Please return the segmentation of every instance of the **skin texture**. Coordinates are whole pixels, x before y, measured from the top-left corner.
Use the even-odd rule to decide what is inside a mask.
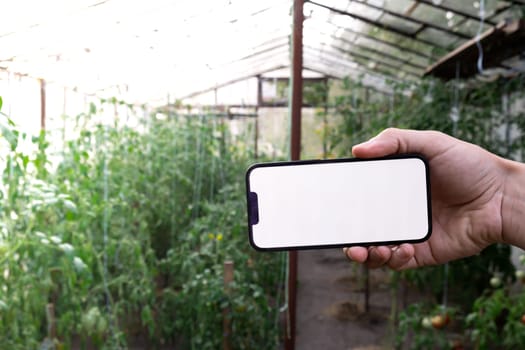
[[[420,153],[429,160],[432,203],[432,219],[433,231],[429,241],[417,244],[402,244],[398,246],[358,247],[343,248],[345,255],[351,260],[374,268],[386,265],[395,270],[400,270],[430,265],[442,264],[452,260],[474,255],[493,243],[500,242],[525,247],[525,236],[523,221],[525,221],[525,191],[525,170],[522,164],[503,159],[477,146],[434,131],[423,131],[387,129],[371,140],[353,147],[352,152],[356,157],[365,158],[377,157],[401,153]]]

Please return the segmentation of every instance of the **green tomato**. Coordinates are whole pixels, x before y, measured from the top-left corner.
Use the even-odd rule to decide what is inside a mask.
[[[431,317],[427,317],[429,316],[425,317],[424,317],[421,322],[422,327],[426,329],[431,329],[432,327],[432,322]]]
[[[496,276],[495,276],[490,279],[490,284],[493,288],[497,288],[501,286],[502,284],[502,282],[500,278]]]
[[[97,334],[101,335],[105,333],[108,327],[108,322],[105,318],[100,315],[99,316],[98,321],[96,326],[96,330]]]
[[[97,307],[92,307],[92,308],[88,310],[88,312],[83,315],[82,318],[82,325],[84,329],[88,334],[92,334],[92,333],[97,330],[94,328],[98,325],[98,320],[101,316],[100,311]]]

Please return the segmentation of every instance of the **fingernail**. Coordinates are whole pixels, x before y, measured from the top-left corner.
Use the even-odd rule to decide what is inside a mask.
[[[353,147],[359,147],[363,145],[368,145],[373,143],[374,141],[375,143],[375,138],[372,138],[367,141],[354,145]]]

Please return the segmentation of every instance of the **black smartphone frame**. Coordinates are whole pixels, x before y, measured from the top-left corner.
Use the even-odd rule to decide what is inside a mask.
[[[429,164],[426,158],[419,154],[410,153],[406,154],[399,154],[382,157],[368,158],[344,158],[324,160],[307,160],[258,163],[252,165],[247,169],[245,177],[246,192],[247,214],[248,233],[250,245],[256,250],[261,252],[270,251],[310,250],[315,249],[322,249],[337,248],[355,246],[398,245],[402,243],[420,243],[428,240],[432,232],[432,211],[431,200],[430,169]],[[412,159],[414,158],[419,159],[424,163],[425,171],[428,223],[428,231],[423,238],[417,239],[387,241],[371,242],[355,242],[335,244],[310,245],[306,246],[260,247],[254,242],[252,226],[258,223],[259,219],[259,213],[257,205],[257,194],[251,191],[250,184],[250,175],[254,169],[265,167],[300,166],[300,165],[319,164],[342,163],[365,162],[399,159]]]

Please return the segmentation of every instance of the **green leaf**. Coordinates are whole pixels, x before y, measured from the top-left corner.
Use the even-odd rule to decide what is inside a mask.
[[[1,119],[0,120],[0,134],[8,141],[10,145],[12,150],[16,149],[18,142],[18,131],[13,128],[13,124],[11,120],[10,119],[6,117],[5,121]]]
[[[0,97],[0,111],[1,109],[3,104],[3,100],[1,96]]]

